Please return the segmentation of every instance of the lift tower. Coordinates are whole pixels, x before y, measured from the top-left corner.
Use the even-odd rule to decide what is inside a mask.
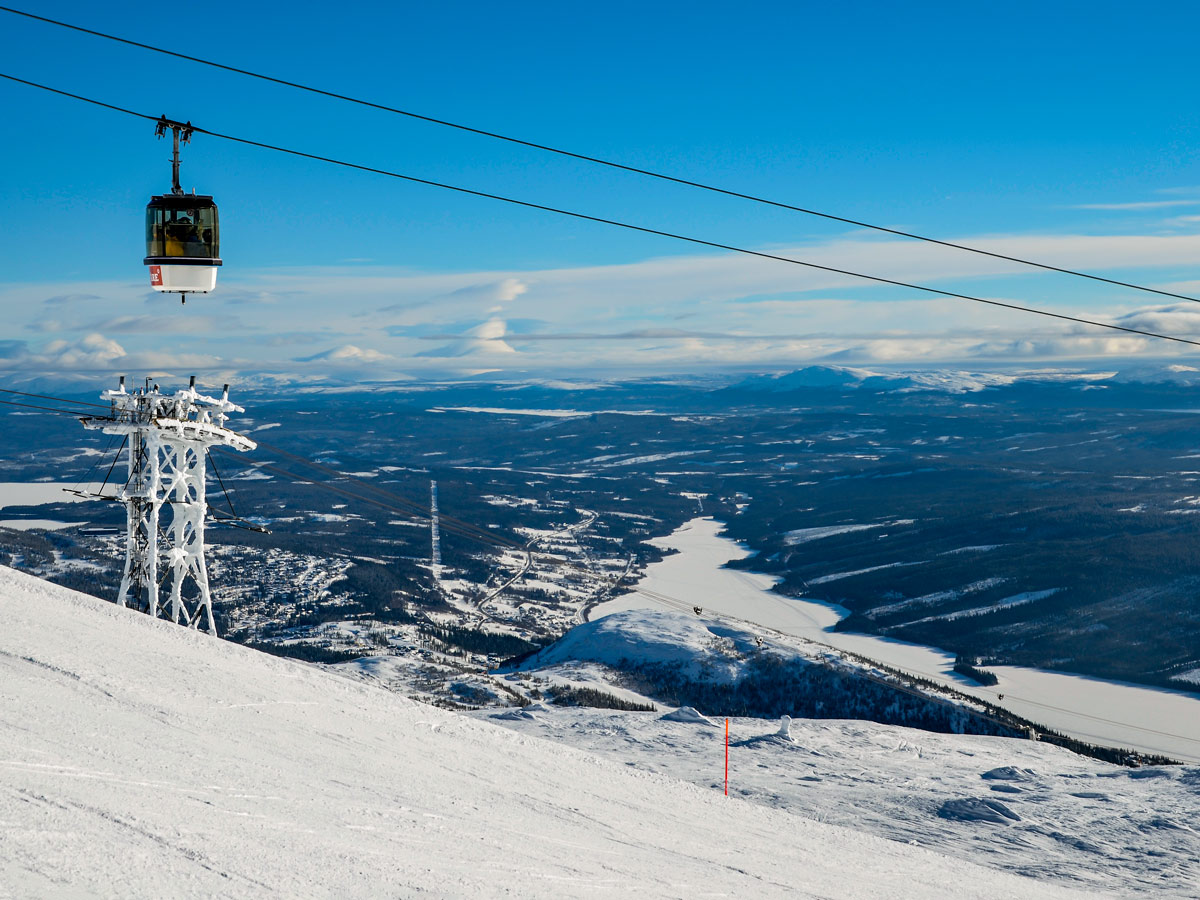
[[[228,446],[243,452],[256,448],[255,442],[225,427],[230,413],[245,411],[228,400],[228,384],[219,399],[196,392],[194,375],[188,388],[172,395],[161,393],[157,384],[129,393],[122,375],[119,389],[104,391],[100,397],[111,404],[110,415],[83,418],[84,426],[127,438],[128,445],[128,478],[118,497],[127,508],[126,562],[117,603],[216,635],[204,553],[204,521],[207,509],[205,488],[207,451],[210,446]],[[165,599],[161,589],[169,575],[170,583]]]

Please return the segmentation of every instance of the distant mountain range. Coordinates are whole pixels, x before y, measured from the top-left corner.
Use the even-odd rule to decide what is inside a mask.
[[[550,395],[576,394],[597,399],[668,388],[684,392],[724,391],[762,396],[807,391],[873,393],[934,393],[959,394],[1018,387],[1078,391],[1128,389],[1170,392],[1200,385],[1200,366],[1166,362],[1115,362],[1103,360],[1068,366],[998,367],[992,369],[859,367],[831,365],[811,365],[792,370],[749,374],[726,372],[648,377],[569,378],[482,373],[468,377],[444,379],[406,378],[371,383],[339,377],[298,377],[288,373],[215,371],[198,373],[200,382],[214,386],[229,381],[242,390],[267,390],[277,394],[296,389],[311,393],[352,390],[415,392],[470,390],[479,393],[525,391]],[[13,371],[0,374],[0,382],[8,387],[48,394],[89,395],[116,383],[117,375],[88,372],[45,373]],[[186,379],[191,370],[152,374],[165,386]],[[129,371],[130,384],[136,385],[144,374]]]
[[[727,390],[756,393],[786,393],[809,390],[890,393],[926,391],[950,393],[966,393],[1017,386],[1057,386],[1074,390],[1103,389],[1133,385],[1166,388],[1189,387],[1200,384],[1200,369],[1184,365],[1142,365],[1117,370],[1111,367],[1089,368],[1051,368],[1004,371],[978,371],[943,369],[883,372],[859,368],[817,365],[783,373],[754,375],[729,385]]]

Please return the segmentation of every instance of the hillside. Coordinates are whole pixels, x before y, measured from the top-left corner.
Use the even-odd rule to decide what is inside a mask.
[[[574,628],[556,642],[520,660],[520,671],[560,677],[577,671],[582,663],[592,663],[609,673],[607,680],[667,705],[693,707],[706,714],[772,718],[787,715],[815,718],[861,719],[891,725],[907,725],[938,732],[981,734],[1024,738],[1028,732],[1020,721],[988,714],[982,704],[970,704],[964,695],[951,699],[907,682],[885,679],[878,670],[859,664],[828,648],[787,639],[784,635],[711,617],[663,611],[631,609],[612,613]]]
[[[1080,895],[915,848],[755,805],[406,700],[384,690],[184,630],[2,568],[0,573],[0,884],[16,897],[307,896],[626,896],[740,895],[839,898],[1048,898]]]

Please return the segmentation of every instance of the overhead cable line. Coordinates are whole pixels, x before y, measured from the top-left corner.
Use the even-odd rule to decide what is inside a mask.
[[[1200,347],[1200,341],[1063,314],[1037,308],[940,289],[821,264],[592,215],[440,182],[218,132],[192,125],[192,131],[217,138],[308,159],[500,202],[703,246],[781,262],[826,272],[945,297],[1028,313],[1058,320]],[[9,75],[0,72],[0,77],[19,83],[137,117],[157,122],[159,118]]]
[[[122,452],[125,448],[128,442],[129,435],[125,434],[119,447],[106,473],[105,478],[100,487],[96,492],[97,495],[103,496],[103,492],[120,458]]]
[[[110,409],[109,405],[80,400],[76,400],[20,391],[11,389],[6,389],[0,388],[0,393],[22,396],[26,397],[76,405],[94,407],[105,409]]]
[[[256,463],[254,468],[273,472],[287,478],[335,493],[343,497],[375,505],[385,510],[418,519],[431,520],[429,507],[356,476],[260,440],[258,446],[285,458],[289,458],[306,467],[353,482],[365,491],[366,495],[345,489],[328,481],[312,480],[272,464]],[[440,513],[439,522],[443,531],[497,550],[508,552],[532,553],[536,537],[522,544],[466,521]],[[542,551],[539,556],[558,563],[564,570],[603,580],[603,576],[582,567],[565,558]],[[609,588],[621,582],[619,577]]]
[[[330,473],[353,482],[370,493],[378,494],[393,503],[407,507],[412,511],[408,514],[430,520],[431,512],[429,507],[354,475],[314,461],[264,441],[257,441],[259,447],[313,469]],[[439,522],[464,536],[507,549],[524,550],[523,545],[468,522],[443,514],[439,514]]]
[[[255,463],[254,469],[268,471],[298,483],[311,485],[316,488],[325,490],[346,498],[374,505],[390,512],[412,518],[429,519],[428,510],[416,503],[398,495],[391,495],[392,502],[386,502],[382,499],[357,493],[327,481],[314,480],[269,463]],[[470,530],[460,527],[447,517],[441,520],[445,532],[501,549],[513,549],[503,538],[479,533],[472,526]],[[312,462],[313,467],[321,468],[340,476],[342,475],[336,471]]]
[[[233,506],[231,495],[226,487],[208,447],[205,447],[205,453],[216,477],[229,507],[230,515],[235,518],[240,519]]]
[[[30,404],[14,401],[0,399],[0,404],[8,406],[19,407],[41,411],[68,415],[74,418],[79,418],[81,414],[79,412],[67,409]]]
[[[923,235],[783,202],[569,150],[418,113],[191,55],[0,5],[1,11],[172,57],[341,101],[521,146],[664,181],[880,232],[1018,264],[1172,298],[1200,302],[1197,298],[1164,290],[1136,284]]]
[[[84,476],[75,482],[73,493],[82,493],[84,486],[92,483],[92,475],[108,456],[116,439],[116,434],[110,434],[103,452],[98,453],[92,465]],[[116,456],[113,461],[114,466],[127,440],[127,434],[121,444]],[[102,484],[100,491],[104,490]],[[111,466],[108,473],[111,474]]]

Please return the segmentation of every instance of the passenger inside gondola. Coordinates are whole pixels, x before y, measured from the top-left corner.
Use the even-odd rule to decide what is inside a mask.
[[[181,216],[172,221],[168,222],[165,227],[165,256],[182,257],[190,255],[187,251],[186,245],[189,241],[189,232],[192,228],[190,220],[187,216]]]
[[[168,215],[175,215],[174,219],[167,222],[164,227],[165,246],[163,255],[171,257],[203,258],[211,255],[209,247],[212,242],[204,239],[196,222],[200,216],[191,217],[181,211],[173,211]],[[211,235],[211,229],[207,230]]]

